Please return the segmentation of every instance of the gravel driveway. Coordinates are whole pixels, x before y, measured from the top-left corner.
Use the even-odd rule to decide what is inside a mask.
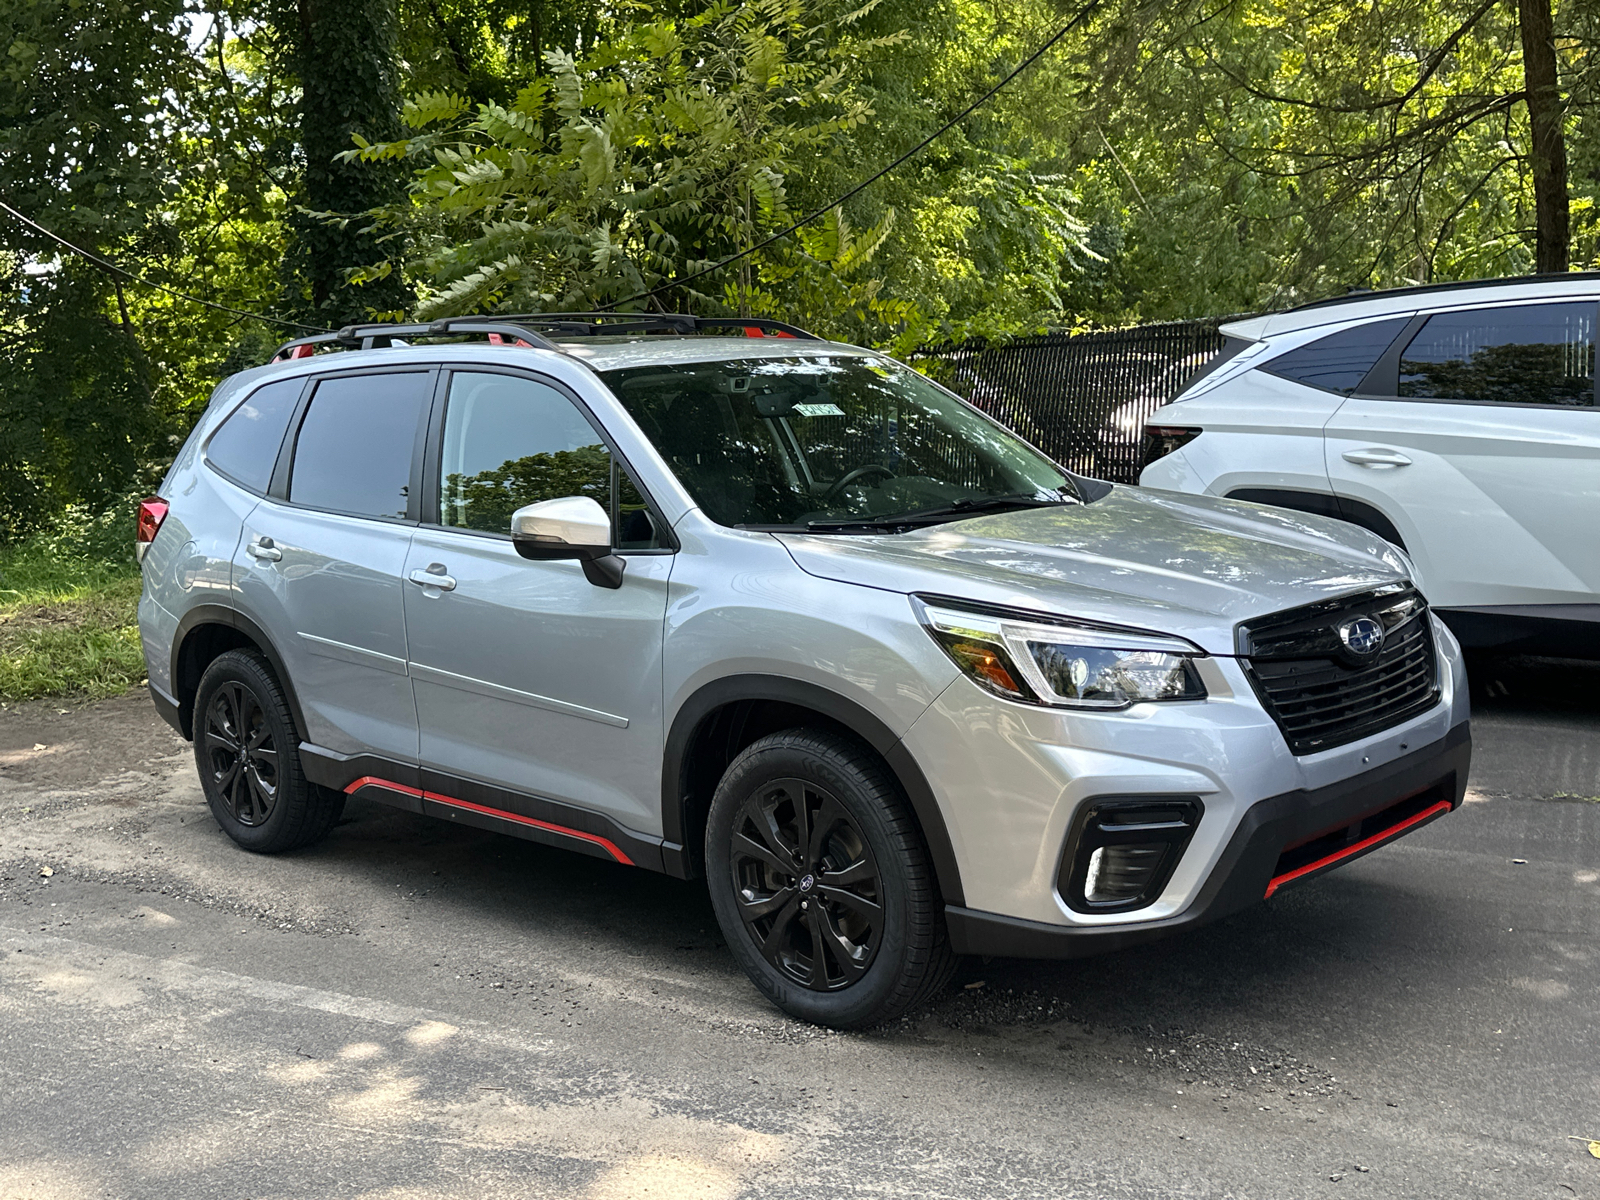
[[[204,810],[189,750],[136,694],[86,707],[30,704],[0,711],[0,1200],[106,1197],[650,1197],[831,1196],[1600,1197],[1600,1162],[1568,1136],[1600,1133],[1600,669],[1500,663],[1479,671],[1473,789],[1461,812],[1351,866],[1187,937],[1081,963],[972,962],[935,1008],[875,1033],[835,1034],[795,1023],[760,1001],[722,945],[703,891],[691,884],[358,802],[325,844],[284,858],[255,858],[233,848]]]

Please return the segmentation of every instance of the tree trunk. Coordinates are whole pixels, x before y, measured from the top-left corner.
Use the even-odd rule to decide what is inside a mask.
[[[1525,97],[1530,119],[1531,141],[1530,163],[1534,185],[1536,221],[1536,273],[1566,272],[1569,268],[1569,206],[1567,182],[1568,169],[1563,130],[1564,109],[1559,90],[1553,28],[1551,0],[1518,0],[1519,21],[1524,63]]]
[[[367,212],[404,201],[407,177],[401,164],[336,161],[339,154],[353,148],[355,134],[370,142],[393,140],[400,135],[399,65],[395,45],[395,0],[370,0],[356,5],[334,0],[296,0],[294,27],[285,31],[293,39],[295,73],[301,88],[299,141],[305,157],[290,219],[291,247],[283,268],[292,298],[304,300],[295,308],[315,323],[336,327],[402,311],[412,300],[399,271],[361,286],[346,281],[346,271],[394,257],[394,246],[381,242]],[[347,217],[342,223],[327,220],[328,212]]]

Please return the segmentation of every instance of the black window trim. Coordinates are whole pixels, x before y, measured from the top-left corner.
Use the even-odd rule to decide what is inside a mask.
[[[275,465],[266,498],[290,508],[359,520],[413,527],[418,525],[421,452],[427,432],[431,406],[437,403],[440,368],[438,364],[405,366],[397,365],[371,366],[319,373],[307,377],[308,386],[303,390]],[[289,497],[293,461],[302,424],[317,387],[323,382],[330,379],[400,374],[429,375],[432,395],[422,407],[422,415],[413,444],[411,469],[408,481],[407,512],[406,517],[394,517],[326,508],[293,502]]]
[[[1597,342],[1600,342],[1600,300],[1581,297],[1562,298],[1542,297],[1510,301],[1417,311],[1349,398],[1407,403],[1481,406],[1569,412],[1600,411],[1600,369],[1596,369],[1593,394],[1589,405],[1564,405],[1541,402],[1491,400],[1445,397],[1398,396],[1399,364],[1405,350],[1432,317],[1445,314],[1482,312],[1513,307],[1535,307],[1544,305],[1587,303],[1596,307]]]
[[[662,544],[655,548],[623,549],[613,547],[613,554],[650,556],[676,554],[680,548],[680,543],[658,504],[612,436],[587,403],[570,387],[560,380],[537,371],[496,364],[483,364],[472,362],[448,362],[440,364],[440,373],[427,423],[425,448],[421,452],[420,507],[418,524],[431,530],[491,539],[511,543],[511,534],[443,525],[439,518],[438,503],[443,445],[442,435],[451,378],[457,373],[506,375],[547,386],[571,402],[607,447],[615,469],[618,464],[627,472],[646,504]],[[608,513],[615,538],[615,513]]]
[[[285,443],[289,440],[291,432],[298,428],[298,421],[306,397],[309,377],[302,377],[300,394],[291,410],[279,448],[275,454],[266,489],[258,489],[244,482],[225,470],[210,458],[209,452],[211,444],[221,431],[246,404],[265,388],[290,381],[286,379],[265,379],[231,407],[228,412],[206,436],[200,451],[200,459],[211,471],[252,495],[263,497],[270,497]]]

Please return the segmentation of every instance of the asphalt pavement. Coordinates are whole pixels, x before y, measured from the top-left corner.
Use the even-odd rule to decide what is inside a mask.
[[[274,859],[242,854],[218,830],[202,804],[190,754],[137,695],[89,706],[30,704],[0,711],[0,1200],[115,1198],[731,1197],[1600,1197],[1600,1163],[1576,1137],[1600,1138],[1600,668],[1573,663],[1475,663],[1475,760],[1469,804],[1412,837],[1204,930],[1132,951],[1071,963],[972,961],[935,1007],[880,1031],[840,1035],[793,1022],[761,1001],[722,946],[703,889],[683,882],[361,803],[322,846]]]

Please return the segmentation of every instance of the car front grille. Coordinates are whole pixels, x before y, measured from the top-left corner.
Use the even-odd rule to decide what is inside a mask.
[[[1302,755],[1333,748],[1388,729],[1431,707],[1439,699],[1435,648],[1426,602],[1410,585],[1398,584],[1353,596],[1326,601],[1248,622],[1238,627],[1238,652],[1256,693],[1285,736],[1292,753]],[[1339,631],[1367,617],[1385,630],[1381,649],[1366,656],[1354,652]]]

